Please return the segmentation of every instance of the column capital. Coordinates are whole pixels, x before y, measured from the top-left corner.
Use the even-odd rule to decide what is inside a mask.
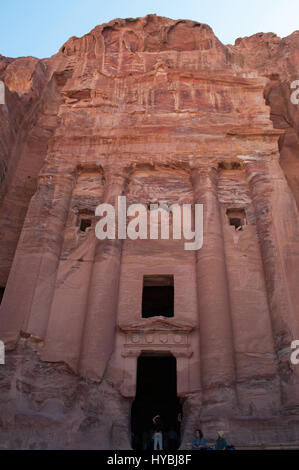
[[[263,167],[265,167],[267,162],[267,160],[263,158],[256,158],[258,159],[253,159],[243,160],[243,161],[245,168]]]
[[[210,158],[209,159],[205,158],[199,158],[195,160],[191,160],[189,163],[190,169],[196,169],[196,168],[204,170],[207,169],[212,169],[210,168],[218,169],[218,160],[217,160]]]
[[[260,176],[260,175],[264,174],[265,166],[265,161],[263,160],[248,160],[244,162],[245,169],[247,176],[247,177],[250,182],[252,178],[256,176]]]
[[[123,192],[127,184],[129,183],[131,174],[130,168],[126,167],[114,168],[111,164],[103,167],[103,175],[105,183],[106,192],[113,187],[118,188],[121,193],[119,195]]]
[[[203,165],[198,165],[192,168],[191,167],[190,175],[194,191],[203,190],[216,190],[219,176],[218,168],[214,165],[210,166],[210,165],[201,164]]]
[[[253,198],[258,195],[269,196],[273,191],[272,185],[266,161],[261,159],[257,160],[253,160],[245,162],[245,170],[248,182],[251,189]]]

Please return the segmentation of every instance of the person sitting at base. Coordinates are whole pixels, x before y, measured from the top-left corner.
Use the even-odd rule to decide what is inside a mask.
[[[218,451],[226,450],[227,448],[227,442],[225,439],[225,435],[224,431],[217,431],[218,437],[216,441],[215,450],[220,450]]]
[[[206,445],[206,441],[202,432],[199,428],[195,431],[195,435],[192,444],[192,449],[195,450],[204,450],[207,448]]]

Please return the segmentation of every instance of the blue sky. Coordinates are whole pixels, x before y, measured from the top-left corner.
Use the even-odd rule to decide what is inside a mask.
[[[226,44],[234,42],[236,38],[253,34],[257,32],[274,32],[283,38],[299,28],[299,0],[109,0],[0,0],[0,54],[12,57],[32,55],[41,58],[48,57],[57,52],[64,42],[71,36],[81,36],[87,33],[95,26],[109,21],[115,18],[121,18],[143,16],[150,13],[155,13],[175,19],[190,19],[209,24],[222,42]]]

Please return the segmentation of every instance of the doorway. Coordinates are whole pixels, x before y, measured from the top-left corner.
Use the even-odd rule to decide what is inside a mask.
[[[177,396],[177,373],[176,358],[171,355],[147,355],[143,354],[138,358],[137,369],[137,375],[136,398],[132,405],[131,416],[132,447],[136,450],[153,450],[153,442],[152,437],[155,427],[153,419],[156,415],[160,415],[160,422],[163,433],[163,450],[176,450],[180,447],[181,430],[180,422],[178,418],[182,411],[179,398]]]

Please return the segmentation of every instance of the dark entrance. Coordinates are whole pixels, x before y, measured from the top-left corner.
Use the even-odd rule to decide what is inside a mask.
[[[163,450],[177,450],[180,444],[180,425],[178,417],[182,410],[177,394],[177,385],[176,360],[172,355],[164,356],[153,356],[143,355],[138,359],[137,372],[137,383],[136,398],[132,406],[131,417],[132,447],[136,450],[153,450],[153,444],[152,436],[155,429],[153,421],[153,417],[159,414],[161,418],[161,423],[163,434]]]
[[[5,291],[5,287],[0,287],[0,304],[1,304]]]

